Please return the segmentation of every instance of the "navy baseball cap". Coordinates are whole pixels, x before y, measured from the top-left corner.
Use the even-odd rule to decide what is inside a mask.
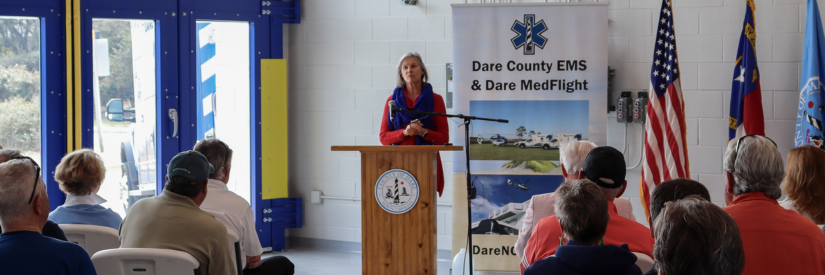
[[[585,177],[602,187],[612,189],[621,187],[624,183],[626,174],[626,163],[623,154],[613,147],[607,146],[599,146],[590,151],[583,164],[583,170]]]
[[[207,180],[209,175],[214,172],[214,167],[210,164],[205,156],[199,152],[192,150],[182,152],[173,157],[169,163],[167,169],[167,173],[168,177],[180,176],[189,179],[193,184],[197,183],[201,183]]]

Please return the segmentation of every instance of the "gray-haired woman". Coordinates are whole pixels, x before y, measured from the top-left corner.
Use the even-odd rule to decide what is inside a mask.
[[[380,140],[383,145],[441,145],[447,143],[449,139],[449,130],[446,117],[397,112],[391,113],[388,105],[390,101],[394,102],[397,109],[430,112],[446,113],[446,108],[442,96],[434,93],[431,85],[427,83],[428,73],[421,57],[418,53],[411,52],[402,56],[397,67],[397,86],[385,103],[380,133]],[[439,155],[437,159],[437,190],[440,196],[442,192],[444,183],[443,171]]]

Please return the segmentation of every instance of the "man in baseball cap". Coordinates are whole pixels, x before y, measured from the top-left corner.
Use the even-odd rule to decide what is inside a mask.
[[[124,218],[119,230],[121,248],[156,248],[178,250],[188,253],[198,260],[200,274],[236,274],[237,269],[233,266],[232,251],[225,226],[213,216],[199,208],[207,195],[207,183],[209,174],[213,173],[214,169],[205,156],[196,151],[185,151],[174,156],[168,165],[165,188],[160,196],[142,199],[135,203]]]
[[[582,169],[585,177],[599,186],[608,202],[609,221],[603,243],[619,246],[626,243],[630,251],[644,254],[652,258],[654,241],[648,228],[636,221],[628,219],[619,215],[614,200],[623,194],[627,184],[625,179],[626,173],[626,164],[623,154],[614,148],[607,146],[593,148],[584,161]],[[522,266],[526,269],[533,263],[556,253],[556,249],[560,244],[560,238],[565,241],[559,223],[555,215],[540,220],[526,246]]]

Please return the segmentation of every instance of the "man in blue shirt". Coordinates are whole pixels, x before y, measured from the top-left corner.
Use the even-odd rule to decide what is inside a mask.
[[[46,223],[49,213],[49,203],[45,185],[40,177],[40,168],[30,157],[19,156],[0,164],[0,223],[4,232],[0,235],[0,268],[3,274],[97,275],[94,267],[86,251],[78,245],[48,237],[42,235],[42,229]]]

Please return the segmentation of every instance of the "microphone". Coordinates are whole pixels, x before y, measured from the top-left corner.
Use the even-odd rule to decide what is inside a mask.
[[[393,122],[394,118],[394,115],[396,107],[396,103],[394,100],[390,100],[388,103],[390,109],[389,112],[389,121],[392,122]]]

